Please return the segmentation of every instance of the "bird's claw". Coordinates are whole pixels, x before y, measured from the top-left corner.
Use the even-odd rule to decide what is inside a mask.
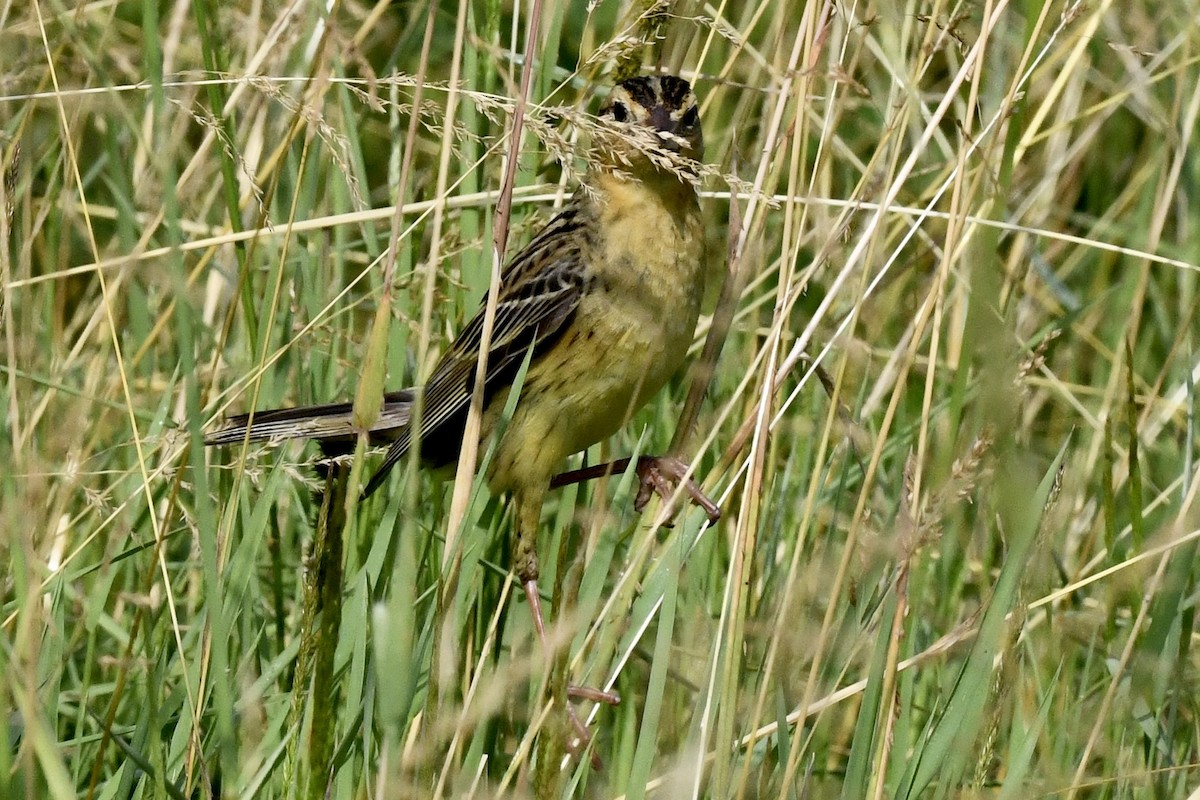
[[[635,469],[639,478],[640,484],[634,503],[635,510],[642,512],[653,494],[657,494],[669,504],[682,480],[684,490],[693,502],[704,510],[711,525],[720,520],[721,513],[720,508],[703,492],[695,481],[689,477],[684,481],[691,466],[681,459],[669,456],[654,457],[644,456],[639,458]]]
[[[579,759],[593,740],[589,729],[579,716],[572,705],[568,702],[567,711],[573,734],[567,742],[568,750],[574,758]],[[572,686],[567,687],[568,701],[585,700],[612,705],[616,705],[621,702],[618,694],[587,687]],[[589,755],[590,765],[595,771],[603,770],[603,762],[596,753],[592,751]]]

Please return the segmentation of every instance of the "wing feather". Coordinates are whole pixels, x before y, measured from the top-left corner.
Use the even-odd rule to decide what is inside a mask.
[[[548,224],[509,264],[502,274],[497,307],[488,356],[485,398],[510,385],[520,364],[531,348],[535,354],[551,344],[564,330],[577,309],[587,281],[581,228],[586,230],[588,209],[581,194],[577,194],[569,205]],[[459,443],[472,391],[484,324],[485,308],[483,304],[438,362],[424,390],[420,438],[427,442],[433,437]],[[363,492],[368,496],[381,486],[391,468],[402,459],[412,443],[411,428],[406,428],[391,445],[385,458]],[[445,455],[445,461],[457,456],[457,452]]]

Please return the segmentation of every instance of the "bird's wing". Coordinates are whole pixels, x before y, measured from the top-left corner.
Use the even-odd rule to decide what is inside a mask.
[[[588,213],[582,197],[578,196],[511,260],[502,274],[486,368],[485,397],[510,385],[527,353],[544,349],[564,330],[578,306],[587,279],[582,249],[586,245],[581,229]],[[448,441],[459,442],[472,392],[484,325],[485,306],[481,306],[439,361],[423,393],[421,421],[422,439],[427,441],[434,435],[445,435]],[[363,492],[367,496],[380,487],[390,469],[405,455],[411,443],[411,429],[406,429],[391,445],[386,456]],[[447,461],[457,455],[447,453]]]

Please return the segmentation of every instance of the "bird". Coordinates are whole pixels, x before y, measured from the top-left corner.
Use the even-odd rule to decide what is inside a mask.
[[[500,434],[486,478],[492,493],[511,495],[516,535],[511,566],[525,592],[543,647],[547,643],[538,587],[537,537],[544,498],[565,459],[612,435],[678,371],[693,340],[705,287],[705,229],[694,181],[704,146],[697,101],[689,82],[672,74],[633,77],[615,85],[601,108],[591,163],[581,185],[564,206],[502,269],[483,389],[482,439],[499,430],[510,391],[528,360],[513,411]],[[485,324],[483,304],[436,363],[424,387],[386,393],[380,414],[368,432],[370,442],[389,448],[364,489],[364,497],[376,492],[417,440],[421,465],[436,469],[458,462]],[[350,402],[239,414],[205,437],[207,445],[228,445],[250,440],[315,439],[330,451],[351,446],[358,435]],[[715,523],[720,511],[686,475],[688,465],[677,457],[642,457],[635,464],[644,489],[638,495],[639,511],[653,490],[666,497],[679,482]]]

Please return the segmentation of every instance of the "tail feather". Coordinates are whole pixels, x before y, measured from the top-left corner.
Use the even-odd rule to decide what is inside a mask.
[[[239,443],[248,439],[252,441],[303,438],[326,442],[348,441],[353,439],[361,432],[355,427],[351,402],[269,410],[230,417],[220,429],[208,433],[205,438],[205,445],[223,445]],[[412,393],[406,390],[386,394],[381,412],[369,431],[385,441],[393,439],[409,424],[413,399]]]

